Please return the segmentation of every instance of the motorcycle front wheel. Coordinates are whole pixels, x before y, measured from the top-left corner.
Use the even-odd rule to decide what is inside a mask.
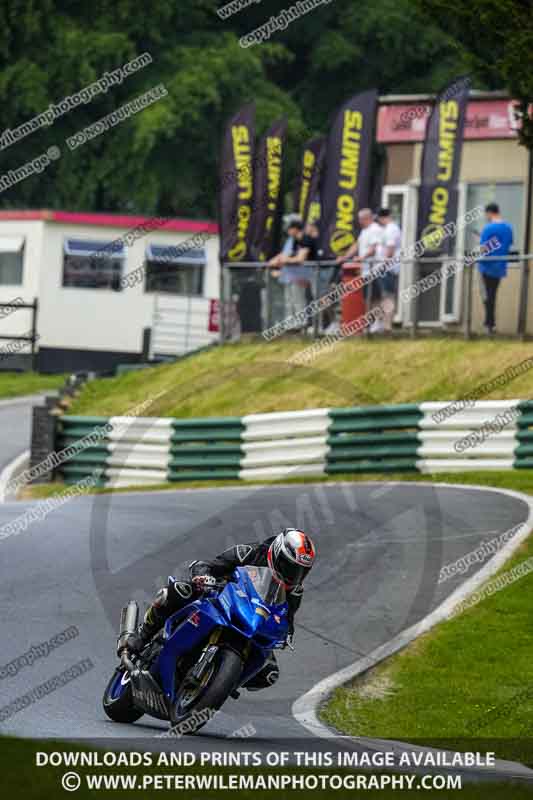
[[[231,693],[237,687],[242,671],[242,661],[240,656],[232,650],[227,648],[221,648],[203,678],[200,684],[193,680],[191,675],[194,665],[187,673],[180,686],[176,700],[171,706],[170,715],[172,726],[177,728],[178,733],[180,724],[184,733],[192,733],[197,731],[206,724],[214,713],[219,710]]]
[[[112,721],[123,723],[133,723],[143,716],[144,712],[137,709],[134,705],[129,675],[125,670],[117,668],[107,686],[103,696],[103,707],[106,714]]]

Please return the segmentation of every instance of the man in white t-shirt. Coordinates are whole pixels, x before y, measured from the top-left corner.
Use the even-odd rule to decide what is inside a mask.
[[[400,266],[400,255],[402,239],[402,233],[400,228],[392,219],[390,210],[382,207],[378,212],[377,219],[383,235],[377,249],[377,256],[381,263],[387,262],[387,270],[382,279],[383,292],[385,297],[383,305],[384,309],[384,327],[386,331],[392,331],[392,322],[396,308]]]
[[[383,231],[380,225],[374,221],[374,216],[371,209],[365,208],[358,211],[358,219],[361,230],[358,238],[342,257],[342,261],[351,260],[361,264],[361,273],[363,277],[369,276],[372,268],[375,268],[378,249],[383,239]],[[376,277],[364,286],[367,310],[371,310],[380,304],[383,296],[382,278]],[[370,327],[370,333],[377,333],[383,331],[383,324],[379,318]]]

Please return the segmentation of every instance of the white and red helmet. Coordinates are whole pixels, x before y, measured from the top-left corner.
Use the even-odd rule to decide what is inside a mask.
[[[274,578],[286,588],[292,588],[301,583],[314,564],[316,553],[314,545],[310,537],[300,530],[286,527],[272,542],[267,553],[267,561]]]

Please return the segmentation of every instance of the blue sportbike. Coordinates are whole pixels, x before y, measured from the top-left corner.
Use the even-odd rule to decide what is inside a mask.
[[[236,568],[230,580],[210,585],[202,596],[171,616],[162,629],[136,658],[124,650],[119,664],[104,693],[103,702],[105,712],[114,722],[133,723],[145,714],[167,721],[178,730],[191,733],[202,727],[230,696],[238,697],[238,689],[262,669],[274,650],[284,647],[288,631],[288,609],[284,588],[275,581],[268,567],[247,566]],[[138,623],[139,611],[136,601],[131,601],[122,612],[119,638],[135,631]]]

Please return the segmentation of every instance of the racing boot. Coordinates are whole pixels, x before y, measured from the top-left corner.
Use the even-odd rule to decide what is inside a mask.
[[[167,586],[160,588],[145,614],[143,622],[135,634],[131,634],[126,640],[126,647],[133,653],[139,653],[161,629],[169,616],[193,600],[193,587],[191,582],[169,579]]]

